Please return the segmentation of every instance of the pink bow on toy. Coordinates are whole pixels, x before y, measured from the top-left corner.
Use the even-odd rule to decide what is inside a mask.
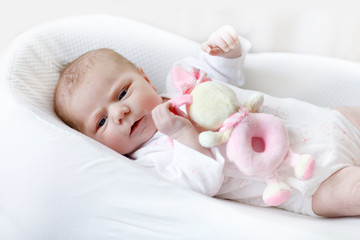
[[[207,81],[211,81],[211,79],[207,77],[207,74],[201,70],[193,67],[192,66],[189,72],[185,71],[182,67],[178,66],[175,66],[172,70],[171,72],[172,76],[172,80],[175,86],[183,95],[188,94],[190,94],[196,85]]]
[[[172,76],[172,80],[175,86],[183,95],[177,98],[170,100],[174,109],[173,113],[182,116],[186,117],[184,113],[179,109],[180,106],[185,105],[190,105],[192,102],[192,97],[190,94],[194,87],[199,84],[207,81],[211,81],[211,79],[207,77],[207,74],[201,70],[193,67],[192,66],[189,72],[185,71],[181,66],[175,66],[171,72]]]

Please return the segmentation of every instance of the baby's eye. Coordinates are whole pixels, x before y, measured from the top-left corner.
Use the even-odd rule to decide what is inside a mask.
[[[125,96],[127,93],[128,89],[125,89],[121,91],[118,97],[118,100],[121,100],[124,96],[125,98]]]
[[[98,126],[99,129],[101,127],[106,123],[107,117],[104,117],[99,121]]]

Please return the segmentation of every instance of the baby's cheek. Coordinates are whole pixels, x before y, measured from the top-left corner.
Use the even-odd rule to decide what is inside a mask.
[[[116,149],[120,148],[119,147],[118,145],[121,145],[121,142],[116,142],[115,138],[112,136],[104,136],[103,140],[102,138],[102,143],[112,149],[117,151]]]
[[[114,130],[115,129],[108,128],[104,134],[101,137],[99,141],[103,144],[117,152],[118,152],[121,154],[126,154],[128,147],[128,139],[124,139],[126,138],[121,134]]]

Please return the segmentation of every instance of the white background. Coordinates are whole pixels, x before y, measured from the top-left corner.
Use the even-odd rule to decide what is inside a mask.
[[[219,1],[213,0],[60,0],[0,0],[0,57],[16,36],[39,24],[68,16],[90,14],[112,14],[130,18],[144,22],[181,35],[200,42],[205,40],[212,31],[225,24],[233,25],[240,34],[248,38],[253,44],[252,52],[277,51],[294,52],[334,57],[355,61],[360,61],[360,12],[360,0],[223,0]],[[4,107],[4,97],[0,94],[0,107]]]
[[[213,0],[60,0],[56,1],[50,0],[0,0],[0,57],[16,36],[31,28],[43,23],[68,16],[90,14],[112,14],[139,20],[199,42],[204,41],[212,31],[225,24],[233,25],[240,34],[248,38],[253,44],[252,52],[276,51],[293,52],[334,57],[354,61],[360,61],[360,0],[223,0],[219,1]],[[0,107],[5,107],[3,94],[0,94]]]
[[[286,51],[331,56],[360,62],[360,14],[358,14],[360,7],[360,1],[356,0],[223,0],[219,1],[209,0],[64,0],[60,1],[46,0],[0,0],[0,27],[1,31],[0,44],[0,55],[15,37],[30,28],[50,20],[73,15],[94,14],[105,13],[123,16],[139,20],[176,33],[197,41],[203,41],[213,30],[224,24],[232,24],[240,34],[250,39],[253,44],[253,52],[274,51]]]

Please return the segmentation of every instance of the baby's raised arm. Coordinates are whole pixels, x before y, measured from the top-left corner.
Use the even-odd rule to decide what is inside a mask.
[[[199,133],[195,127],[192,124],[189,119],[182,116],[175,115],[172,111],[172,102],[166,102],[159,105],[153,109],[152,114],[153,119],[156,126],[159,131],[168,136],[189,147],[210,157],[213,158],[213,157],[209,149],[202,147],[198,141]]]
[[[236,58],[241,56],[241,45],[237,34],[235,30],[232,26],[226,25],[217,30],[209,36],[208,40],[204,42],[201,46],[203,51],[213,56],[219,56],[227,58]]]

